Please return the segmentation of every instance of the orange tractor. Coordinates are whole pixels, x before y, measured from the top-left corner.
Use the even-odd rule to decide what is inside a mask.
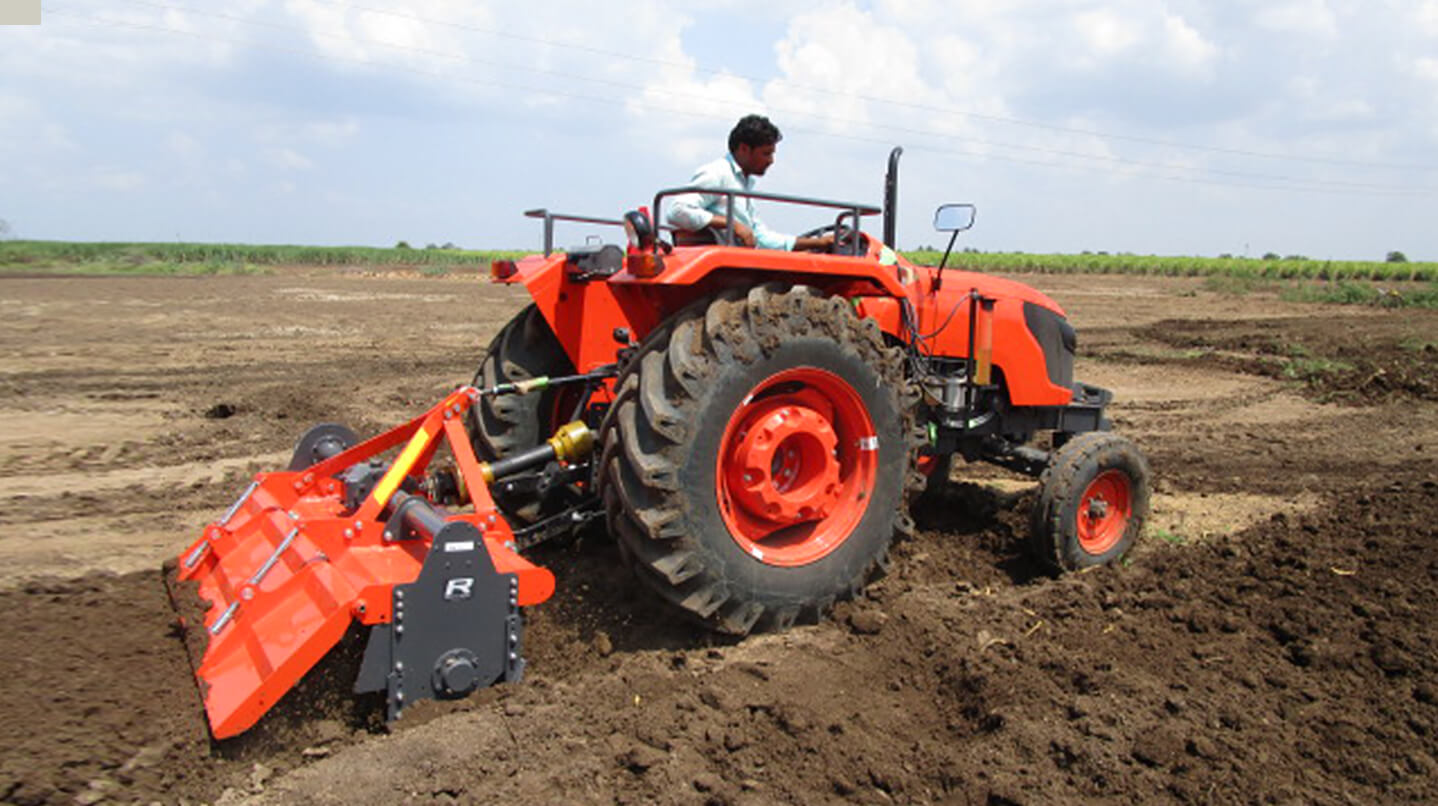
[[[711,191],[730,206],[742,195],[830,211],[835,245],[828,254],[782,252],[736,247],[731,232],[712,233],[713,244],[678,247],[647,213],[688,188],[661,191],[650,206],[611,220],[529,211],[544,222],[544,253],[490,267],[496,282],[523,284],[534,301],[498,332],[472,381],[411,422],[362,442],[342,425],[318,425],[301,439],[288,470],[259,474],[237,502],[178,557],[172,594],[204,645],[195,665],[214,737],[232,737],[253,725],[357,624],[369,629],[355,691],[385,691],[390,718],[424,698],[454,698],[522,674],[522,607],[541,603],[554,591],[553,575],[524,558],[525,549],[601,518],[639,581],[703,626],[737,635],[818,619],[838,600],[852,597],[885,567],[892,542],[912,530],[907,504],[926,484],[946,481],[953,456],[994,463],[1040,478],[1030,537],[1034,556],[1056,572],[1113,562],[1133,545],[1148,511],[1149,469],[1133,443],[1109,432],[1107,391],[1072,380],[1076,334],[1052,299],[1020,283],[944,267],[957,235],[974,221],[969,204],[939,207],[934,225],[953,234],[939,268],[913,265],[893,252],[898,149],[891,155],[884,207],[769,194]],[[623,226],[628,242],[553,251],[554,225],[567,220]],[[884,239],[860,231],[861,218],[883,212]]]

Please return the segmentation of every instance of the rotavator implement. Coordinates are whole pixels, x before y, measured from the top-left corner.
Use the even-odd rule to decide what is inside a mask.
[[[178,557],[172,593],[182,614],[198,594],[203,624],[189,625],[206,644],[195,665],[214,737],[233,737],[254,724],[358,623],[369,628],[355,691],[385,691],[391,719],[416,700],[454,697],[522,675],[522,610],[551,596],[554,577],[522,556],[526,549],[602,517],[638,581],[706,627],[736,635],[815,620],[839,600],[852,596],[886,566],[891,542],[912,530],[907,504],[916,493],[947,481],[953,456],[994,463],[1040,479],[1029,538],[1036,558],[1056,572],[1115,561],[1133,545],[1149,508],[1149,467],[1131,442],[1109,432],[1107,391],[1072,380],[1076,337],[1058,304],[1014,281],[944,268],[957,235],[973,223],[972,205],[942,205],[934,226],[953,233],[939,268],[914,265],[894,253],[898,149],[890,156],[884,207],[769,194],[704,190],[729,208],[742,196],[830,211],[834,247],[823,254],[739,248],[731,231],[676,233],[656,224],[668,200],[693,188],[660,191],[650,205],[613,220],[529,211],[544,224],[544,253],[491,265],[496,282],[523,284],[533,299],[492,341],[472,382],[405,425],[361,442],[342,425],[320,424],[303,436],[287,470],[259,474],[232,507]],[[553,251],[554,224],[565,220],[622,226],[629,242]],[[883,240],[859,231],[862,216],[884,213]]]

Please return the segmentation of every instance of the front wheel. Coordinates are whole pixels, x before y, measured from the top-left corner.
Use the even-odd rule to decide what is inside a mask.
[[[665,599],[713,629],[734,634],[787,627],[797,620],[816,620],[837,600],[850,597],[885,564],[895,534],[911,530],[906,501],[918,477],[912,470],[917,444],[913,424],[915,400],[897,355],[884,347],[880,333],[840,300],[825,298],[812,289],[769,285],[688,309],[650,337],[620,377],[616,400],[603,427],[599,482],[612,534],[638,577]]]
[[[1130,549],[1141,532],[1149,511],[1150,469],[1140,450],[1128,439],[1108,432],[1089,432],[1071,438],[1059,448],[1041,478],[1039,496],[1031,517],[1031,545],[1036,559],[1055,571],[1071,571],[1117,561]]]

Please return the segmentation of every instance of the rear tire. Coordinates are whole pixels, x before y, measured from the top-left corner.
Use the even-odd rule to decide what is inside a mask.
[[[610,530],[637,576],[666,600],[710,628],[733,634],[786,628],[797,620],[816,621],[839,599],[849,598],[887,565],[891,541],[912,530],[906,502],[921,480],[913,469],[919,443],[913,420],[917,397],[905,379],[899,354],[886,348],[874,323],[860,320],[843,300],[823,297],[814,289],[770,284],[691,307],[649,336],[618,379],[616,400],[602,426],[599,483]]]
[[[1035,558],[1053,571],[1072,571],[1115,562],[1128,552],[1140,534],[1149,512],[1151,471],[1140,450],[1127,438],[1108,432],[1089,432],[1072,437],[1056,451],[1052,461],[1041,477],[1039,497],[1031,515],[1031,547]]]
[[[469,411],[469,427],[475,452],[482,460],[493,461],[539,444],[552,435],[556,427],[566,421],[570,412],[558,410],[562,397],[555,388],[523,395],[486,396]],[[557,376],[573,374],[573,366],[548,323],[535,305],[531,304],[509,321],[491,341],[477,376],[477,383],[483,387],[526,380],[540,376]],[[567,496],[556,495],[546,502],[531,496],[505,495],[497,488],[491,490],[501,510],[525,524],[532,523],[563,508]]]

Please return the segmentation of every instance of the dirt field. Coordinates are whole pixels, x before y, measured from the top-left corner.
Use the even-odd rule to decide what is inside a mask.
[[[694,633],[636,588],[601,530],[535,553],[559,578],[559,593],[527,616],[529,678],[450,707],[416,707],[390,732],[375,728],[373,704],[344,696],[345,683],[307,683],[250,736],[212,747],[157,569],[232,501],[253,471],[282,466],[298,433],[315,420],[337,420],[368,432],[412,416],[472,373],[482,344],[525,302],[518,292],[472,279],[291,270],[260,278],[0,278],[0,609],[8,619],[0,641],[0,801],[31,804],[121,802],[888,803],[1220,802],[1361,803],[1438,800],[1438,324],[1438,312],[1356,309],[1207,294],[1197,280],[1022,276],[1063,303],[1080,332],[1079,377],[1116,391],[1115,425],[1146,448],[1159,480],[1148,537],[1122,566],[1055,580],[1039,574],[1020,551],[1032,483],[989,467],[956,467],[952,487],[917,513],[921,534],[900,547],[892,573],[827,623],[734,642]]]

